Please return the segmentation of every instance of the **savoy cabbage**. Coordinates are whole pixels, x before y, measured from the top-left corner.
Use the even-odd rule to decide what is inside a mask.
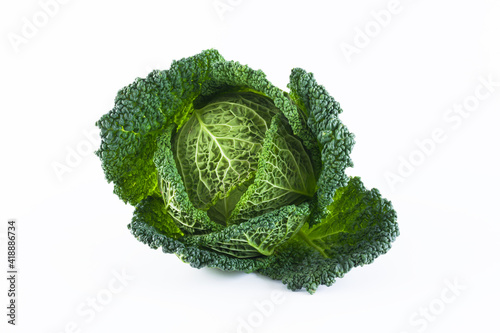
[[[376,189],[366,190],[359,177],[348,178],[344,170],[353,164],[349,156],[354,143],[354,137],[337,117],[342,111],[339,105],[311,75],[298,67],[292,70],[288,93],[272,85],[262,72],[224,58],[214,49],[174,62],[169,70],[156,70],[119,91],[113,109],[96,123],[101,130],[102,141],[98,152],[107,181],[114,183],[114,192],[125,202],[136,207],[129,229],[136,238],[154,248],[161,248],[197,268],[205,266],[228,270],[255,272],[283,281],[292,290],[304,288],[312,294],[319,285],[330,285],[355,266],[367,264],[388,250],[399,233],[394,208]]]

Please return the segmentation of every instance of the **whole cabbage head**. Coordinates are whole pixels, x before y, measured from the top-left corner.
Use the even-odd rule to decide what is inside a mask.
[[[154,249],[161,247],[165,253],[174,253],[182,260],[197,268],[206,266],[227,270],[255,272],[283,281],[291,291],[305,288],[311,294],[321,285],[330,285],[353,267],[370,263],[378,256],[387,252],[399,232],[393,207],[376,189],[367,190],[358,177],[348,177],[344,170],[353,164],[349,156],[354,144],[354,137],[337,117],[342,111],[339,105],[311,75],[298,67],[291,71],[288,93],[272,85],[262,72],[223,58],[216,50],[211,49],[194,56],[173,62],[169,70],[156,70],[119,91],[113,109],[97,122],[102,138],[101,145],[96,154],[100,157],[107,181],[114,183],[114,192],[125,202],[136,207],[132,220],[128,226],[134,236]]]

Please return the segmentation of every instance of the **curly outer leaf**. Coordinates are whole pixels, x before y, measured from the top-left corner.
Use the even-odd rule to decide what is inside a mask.
[[[312,74],[298,68],[294,68],[290,76],[289,88],[291,97],[306,113],[308,126],[316,138],[321,150],[322,169],[317,183],[316,202],[317,209],[311,216],[311,224],[318,223],[327,213],[326,208],[330,203],[337,189],[346,185],[348,180],[345,169],[353,164],[349,155],[355,142],[354,137],[342,123],[338,117],[342,110],[338,102],[331,97],[323,86],[317,84]]]
[[[128,227],[133,235],[140,241],[155,249],[161,248],[164,253],[175,253],[180,259],[196,268],[209,267],[217,268],[222,270],[252,272],[269,265],[274,259],[273,257],[262,257],[247,259],[238,258],[213,251],[202,249],[185,243],[186,237],[175,238],[161,233],[154,225],[156,222],[161,224],[168,223],[169,216],[164,212],[156,208],[163,204],[162,198],[157,197],[148,197],[136,206],[132,220]]]
[[[225,61],[216,50],[207,50],[195,56],[173,62],[170,69],[166,71],[153,71],[144,79],[139,78],[133,83],[118,92],[113,109],[95,124],[100,128],[102,141],[99,149],[96,153],[100,158],[107,181],[114,183],[114,191],[123,201],[136,205],[144,198],[158,191],[157,186],[157,179],[153,156],[156,146],[155,140],[162,131],[164,127],[173,122],[179,125],[185,121],[189,114],[189,108],[193,101],[201,92],[200,83],[209,80],[209,70],[214,62]]]
[[[295,238],[275,251],[278,260],[270,266],[261,270],[260,273],[282,281],[292,290],[304,288],[313,294],[319,285],[330,285],[354,267],[371,263],[377,257],[387,252],[395,238],[400,234],[396,221],[396,214],[390,202],[383,198],[376,189],[366,190],[358,177],[351,179],[346,187],[338,190],[334,201],[328,208],[329,213],[322,221],[311,228],[306,224]]]

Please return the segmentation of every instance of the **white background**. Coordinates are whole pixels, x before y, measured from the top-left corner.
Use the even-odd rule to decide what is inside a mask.
[[[47,7],[37,1],[2,1],[0,6],[1,94],[0,230],[2,271],[6,271],[6,220],[14,218],[18,223],[18,326],[6,325],[7,280],[0,278],[1,327],[8,327],[8,332],[307,332],[498,332],[499,292],[498,284],[499,194],[500,18],[500,2],[492,0],[464,1],[400,1],[390,17],[378,15],[384,26],[375,21],[376,13],[391,6],[390,1],[266,1],[262,0],[134,1],[61,1]],[[320,287],[315,295],[288,291],[282,283],[255,274],[225,273],[212,269],[195,270],[175,257],[155,251],[134,239],[126,228],[134,208],[121,202],[104,179],[98,158],[88,151],[98,149],[92,134],[96,120],[112,108],[117,90],[155,69],[168,69],[172,60],[190,56],[208,48],[217,48],[227,60],[236,60],[265,72],[272,83],[285,90],[291,68],[300,67],[314,73],[317,80],[340,102],[344,112],[340,118],[356,136],[351,175],[360,175],[368,188],[377,187],[396,207],[401,234],[390,251],[368,266],[355,268],[331,287]],[[435,131],[441,132],[441,142],[428,143]],[[452,109],[466,103],[462,117]],[[120,284],[116,275],[125,274],[131,278]],[[54,166],[67,166],[59,177]],[[489,78],[495,83],[488,87],[480,82]],[[341,50],[351,47],[357,49],[350,55]],[[282,298],[273,304],[272,291]]]

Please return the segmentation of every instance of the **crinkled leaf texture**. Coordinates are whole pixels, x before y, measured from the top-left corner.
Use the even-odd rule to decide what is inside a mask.
[[[393,207],[376,189],[366,190],[358,177],[349,178],[344,170],[353,164],[349,156],[354,144],[354,137],[339,119],[341,107],[314,78],[312,74],[296,67],[291,73],[288,93],[272,85],[262,72],[223,58],[216,50],[207,50],[195,56],[174,61],[169,70],[155,71],[124,88],[117,95],[114,108],[97,122],[102,140],[98,152],[107,181],[114,183],[114,191],[123,201],[136,207],[129,229],[137,239],[155,249],[161,247],[165,253],[174,253],[182,260],[197,268],[204,267],[259,273],[282,281],[292,290],[305,289],[312,294],[320,285],[329,285],[354,267],[370,263],[378,256],[387,252],[399,232]]]

